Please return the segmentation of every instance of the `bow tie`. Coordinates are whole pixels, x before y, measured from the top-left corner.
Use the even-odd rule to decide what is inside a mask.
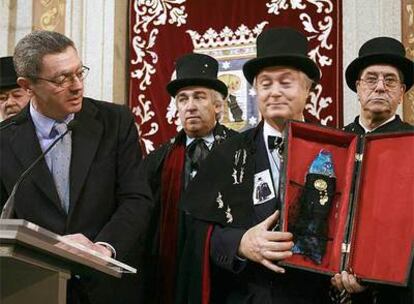
[[[284,147],[283,137],[273,136],[268,136],[268,147],[271,152],[274,150],[278,150],[277,151],[280,156],[282,156]]]

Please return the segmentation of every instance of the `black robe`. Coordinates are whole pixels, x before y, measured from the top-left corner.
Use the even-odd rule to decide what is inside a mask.
[[[379,127],[372,132],[373,133],[382,133],[397,132],[414,130],[414,126],[402,121],[398,115],[396,115],[395,119]],[[351,132],[361,135],[365,135],[365,131],[363,127],[359,124],[359,116],[358,116],[353,120],[355,121],[345,126],[343,130]]]

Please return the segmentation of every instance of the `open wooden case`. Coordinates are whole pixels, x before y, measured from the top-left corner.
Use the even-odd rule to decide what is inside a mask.
[[[284,265],[332,275],[343,270],[351,271],[364,281],[404,286],[406,286],[413,259],[414,247],[414,132],[377,134],[368,135],[364,137],[332,128],[291,121],[284,133],[286,143],[281,181],[282,212],[281,219],[282,231],[288,231],[289,221],[293,219],[291,210],[297,209],[298,199],[303,189],[297,184],[303,185],[310,165],[319,152],[324,149],[332,153],[336,180],[336,194],[333,198],[328,217],[328,239],[325,253],[319,265],[304,255],[296,254],[283,262]]]

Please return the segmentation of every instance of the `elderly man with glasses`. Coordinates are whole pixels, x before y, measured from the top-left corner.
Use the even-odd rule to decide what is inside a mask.
[[[30,102],[16,117],[16,123],[12,124],[7,120],[2,123],[0,135],[0,205],[3,206],[18,178],[59,136],[63,136],[34,168],[16,192],[12,217],[27,220],[60,235],[66,239],[83,245],[104,255],[113,257],[133,265],[138,262],[138,239],[144,236],[152,208],[149,189],[139,177],[138,171],[141,155],[134,119],[128,108],[84,97],[84,80],[89,69],[83,65],[73,42],[62,34],[48,31],[34,31],[18,42],[14,55],[14,63],[18,77],[17,82],[29,94]],[[134,296],[137,282],[127,277],[120,282],[95,275],[88,278],[74,276],[69,283],[68,303],[136,303]]]
[[[346,80],[349,88],[357,93],[361,109],[360,116],[356,117],[354,122],[345,126],[345,130],[362,135],[369,133],[381,133],[407,131],[413,131],[414,127],[407,123],[402,121],[396,113],[398,107],[403,101],[404,94],[413,86],[414,79],[414,62],[405,57],[405,48],[398,40],[387,37],[376,37],[363,44],[359,51],[359,56],[346,68]],[[414,296],[413,291],[413,269],[411,272],[408,287],[396,287],[384,285],[372,285],[368,286],[360,284],[355,274],[344,271],[335,275],[330,281],[342,293],[337,295],[336,303],[356,303],[367,304],[371,303],[382,304],[391,303],[396,304],[413,303]],[[394,195],[405,195],[400,192]],[[390,209],[394,205],[390,201]],[[397,149],[405,147],[394,147]]]
[[[359,52],[359,57],[354,60],[348,67],[346,71],[346,79],[348,87],[352,90],[357,93],[360,104],[360,116],[356,117],[355,121],[345,127],[345,130],[361,134],[373,132],[385,132],[407,130],[414,130],[412,126],[402,121],[396,113],[398,106],[402,103],[405,92],[409,90],[413,83],[414,67],[414,63],[405,57],[405,53],[404,46],[398,41],[392,38],[386,37],[377,37],[366,42],[361,48]]]

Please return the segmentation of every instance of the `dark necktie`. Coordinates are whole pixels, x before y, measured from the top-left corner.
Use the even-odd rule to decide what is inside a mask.
[[[208,156],[209,150],[207,146],[202,138],[198,138],[193,141],[187,148],[186,155],[187,155],[186,164],[186,186],[189,181],[193,178],[198,171],[200,167],[200,163]]]
[[[282,156],[284,147],[283,137],[273,136],[268,136],[268,147],[271,152],[274,150],[276,150],[279,155]]]

